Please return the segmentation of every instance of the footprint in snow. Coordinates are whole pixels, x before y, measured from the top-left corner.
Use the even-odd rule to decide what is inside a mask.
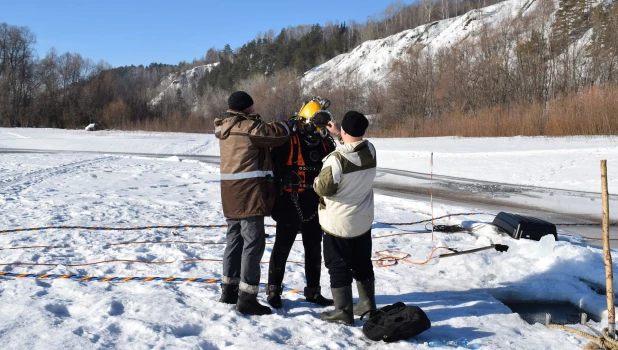
[[[69,317],[71,316],[67,307],[63,304],[49,304],[44,307],[44,309],[53,314],[57,317]]]
[[[121,302],[117,301],[112,301],[112,302],[108,311],[108,314],[111,316],[118,316],[123,314],[124,312],[124,306]]]
[[[42,290],[37,292],[33,295],[36,297],[41,297],[46,295],[49,294],[46,290]]]
[[[40,287],[47,288],[51,287],[51,284],[43,281],[39,279],[35,279],[35,284]]]
[[[179,327],[172,327],[172,332],[177,338],[181,338],[189,336],[197,336],[201,333],[203,329],[201,326],[192,324],[185,324]]]

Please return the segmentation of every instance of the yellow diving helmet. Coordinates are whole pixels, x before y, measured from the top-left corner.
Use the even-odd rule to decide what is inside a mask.
[[[334,119],[331,114],[327,109],[331,102],[327,100],[318,96],[307,102],[303,105],[297,115],[298,117],[298,121],[303,124],[309,124],[315,127],[318,132],[321,132],[328,123]]]

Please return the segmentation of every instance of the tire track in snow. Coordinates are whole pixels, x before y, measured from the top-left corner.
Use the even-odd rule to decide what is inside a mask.
[[[20,134],[15,133],[6,131],[1,132],[6,135],[10,136],[14,138],[24,139],[28,139],[31,137],[24,136]]]
[[[190,155],[200,155],[201,153],[202,152],[212,147],[212,142],[211,140],[207,140],[202,144],[186,151],[185,154]]]
[[[78,172],[82,169],[85,170],[91,166],[118,157],[108,156],[91,159],[72,162],[34,171],[24,173],[0,180],[0,193],[7,194],[18,194],[26,189],[53,177]]]

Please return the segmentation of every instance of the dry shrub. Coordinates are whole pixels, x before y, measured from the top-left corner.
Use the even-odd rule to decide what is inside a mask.
[[[104,128],[121,128],[125,126],[130,120],[131,112],[128,106],[125,102],[121,101],[112,102],[105,107],[102,113],[100,122]]]
[[[603,88],[593,87],[577,95],[559,98],[550,103],[546,134],[555,136],[566,135],[615,135],[618,131],[618,88],[614,87]]]
[[[184,117],[178,112],[173,112],[172,114],[166,117],[148,120],[139,121],[127,124],[121,129],[126,130],[138,130],[164,132],[177,132],[200,133],[210,133],[214,131],[213,118],[205,117],[195,113],[191,113]]]
[[[256,112],[261,115],[264,120],[269,121],[276,120],[281,113],[290,116],[299,109],[301,103],[300,90],[300,80],[295,73],[289,70],[284,70],[269,76],[259,75],[255,75],[250,78],[245,80],[238,86],[238,90],[246,91],[254,100]]]
[[[418,137],[451,136],[473,137],[528,136],[612,135],[618,134],[618,87],[613,86],[605,88],[593,87],[578,94],[573,94],[552,100],[547,103],[516,103],[506,106],[480,109],[475,112],[448,112],[438,117],[427,118],[415,117],[392,118],[382,115],[379,123],[375,123],[368,131],[370,136],[377,137]]]

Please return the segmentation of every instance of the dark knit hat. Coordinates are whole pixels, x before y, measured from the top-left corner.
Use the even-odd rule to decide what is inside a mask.
[[[228,101],[228,107],[233,110],[242,111],[248,108],[254,104],[253,100],[250,95],[243,91],[236,91],[229,96]]]
[[[345,114],[341,125],[343,130],[348,134],[354,137],[360,137],[364,135],[367,128],[369,124],[368,119],[361,113],[354,111],[350,111]]]

